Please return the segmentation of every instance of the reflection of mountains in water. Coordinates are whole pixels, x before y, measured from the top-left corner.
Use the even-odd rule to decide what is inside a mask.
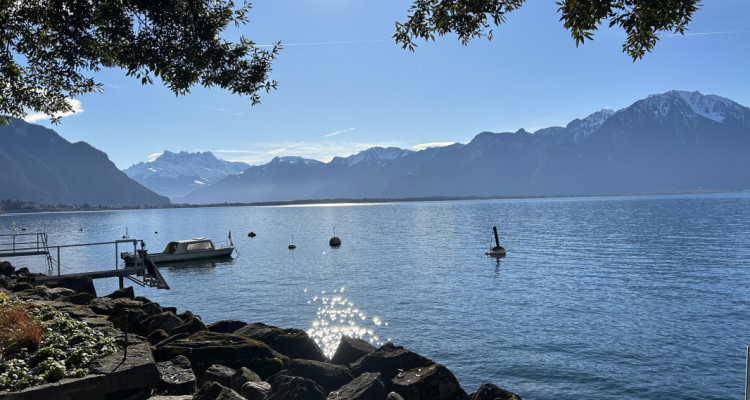
[[[343,335],[364,340],[378,347],[385,344],[374,330],[375,326],[388,326],[389,324],[376,316],[369,318],[348,299],[342,295],[346,288],[334,289],[330,294],[324,290],[319,294],[308,300],[308,305],[319,302],[323,304],[318,307],[316,318],[307,331],[308,335],[317,343],[327,357],[331,358],[335,352]],[[392,339],[388,338],[388,342]]]

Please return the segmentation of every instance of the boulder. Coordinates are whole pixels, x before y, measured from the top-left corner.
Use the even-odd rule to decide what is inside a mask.
[[[8,277],[12,276],[15,272],[15,268],[12,266],[10,262],[6,261],[1,261],[0,264],[0,275],[2,275]]]
[[[361,339],[346,336],[342,336],[338,346],[331,360],[332,363],[344,365],[352,363],[360,358],[377,350],[377,348],[371,344]]]
[[[151,352],[149,346],[141,342],[127,347],[127,353],[121,351],[104,357],[94,361],[90,367],[91,374],[103,374],[104,385],[106,393],[114,393],[128,391],[132,391],[150,388],[159,382],[160,378],[159,372]]]
[[[116,303],[115,299],[108,298],[104,297],[95,298],[90,302],[89,306],[91,310],[98,314],[103,315],[112,315]]]
[[[504,390],[493,384],[484,384],[474,393],[470,395],[470,400],[522,400],[519,396],[514,393]]]
[[[116,290],[113,292],[105,296],[107,298],[117,299],[122,298],[126,298],[132,300],[134,299],[134,290],[132,286],[125,288]]]
[[[460,386],[454,375],[444,366],[436,363],[435,363],[424,367],[414,368],[400,373],[392,380],[393,390],[406,399],[456,400],[468,400],[468,396]]]
[[[200,375],[213,364],[221,364],[235,369],[245,366],[258,373],[261,378],[266,378],[288,367],[290,362],[289,358],[275,351],[264,343],[239,336],[230,334],[210,332],[197,332],[189,337],[176,340],[167,339],[168,343],[158,344],[155,353],[156,359],[160,361],[171,359],[178,355],[184,355],[190,360],[196,374]]]
[[[200,318],[191,314],[185,319],[183,319],[181,324],[180,324],[171,331],[172,336],[173,335],[181,333],[187,333],[191,334],[202,331],[206,331],[208,330],[205,324],[201,320]]]
[[[322,351],[313,340],[309,337],[305,331],[298,329],[282,329],[257,322],[244,326],[233,333],[237,335],[261,341],[265,343],[275,350],[293,359],[307,359],[326,362],[327,358]]]
[[[230,387],[234,390],[241,394],[242,394],[241,388],[245,383],[250,382],[263,382],[259,375],[254,372],[243,366],[244,367],[240,367],[232,377],[230,383]]]
[[[395,346],[389,342],[379,348],[375,351],[366,355],[350,365],[353,375],[358,376],[365,372],[378,372],[382,374],[383,378],[387,385],[399,372],[415,368],[424,367],[434,363],[434,362],[409,350],[399,346]]]
[[[290,368],[282,373],[289,375],[304,377],[312,380],[324,388],[326,393],[339,388],[344,385],[352,381],[353,377],[350,370],[344,366],[311,360],[300,359],[296,359],[291,362]]]
[[[364,373],[355,379],[343,386],[329,393],[326,400],[379,400],[386,398],[386,389],[380,373]]]
[[[164,312],[165,310],[160,307],[157,303],[150,302],[148,303],[143,303],[140,307],[140,308],[146,315],[151,316],[159,314]]]
[[[232,333],[249,324],[242,321],[236,320],[221,320],[208,325],[208,330],[212,332],[227,333]]]
[[[136,332],[140,323],[148,317],[140,308],[124,308],[119,305],[121,300],[116,300],[115,307],[112,311],[113,315],[109,318],[117,328],[127,332]],[[146,335],[150,334],[152,332],[148,332]]]
[[[31,295],[36,293],[33,293],[33,289],[34,287],[31,283],[27,282],[17,282],[10,284],[10,289],[15,292],[20,292],[28,290],[32,290],[32,293],[28,293]]]
[[[219,364],[214,364],[209,367],[202,375],[198,383],[201,387],[207,382],[215,382],[221,384],[222,386],[229,387],[231,386],[231,381],[232,377],[237,372],[233,369]]]
[[[402,396],[395,392],[391,392],[386,396],[386,400],[405,400]]]
[[[207,384],[203,385],[199,391],[193,397],[194,400],[246,400],[233,390],[215,382],[208,382]]]
[[[8,287],[10,284],[9,278],[7,276],[0,274],[0,287],[4,288],[8,288]]]
[[[325,392],[323,388],[312,380],[302,377],[277,374],[268,380],[272,388],[264,400],[321,400],[325,399]]]
[[[157,367],[160,375],[160,381],[156,386],[157,391],[172,395],[192,395],[196,389],[196,378],[191,368],[190,362],[185,356],[178,356],[173,359],[168,361],[157,363]]]
[[[146,336],[158,329],[163,329],[168,335],[176,327],[183,322],[173,313],[169,311],[150,316],[139,322],[135,327],[134,332]]]
[[[157,329],[150,334],[146,337],[147,340],[150,344],[155,345],[163,341],[169,337],[169,336],[165,331],[161,329]]]
[[[247,382],[242,385],[239,392],[241,396],[245,397],[248,400],[264,400],[270,392],[271,386],[269,383],[261,381],[262,382]]]
[[[46,286],[52,288],[59,287],[63,287],[71,289],[77,292],[81,292],[88,293],[94,297],[97,297],[96,291],[93,282],[92,278],[88,277],[69,277],[67,278],[61,278],[54,281],[50,281],[45,283]]]
[[[74,304],[83,305],[91,304],[90,303],[95,297],[89,293],[81,292],[77,292],[69,297],[62,299],[69,301]]]

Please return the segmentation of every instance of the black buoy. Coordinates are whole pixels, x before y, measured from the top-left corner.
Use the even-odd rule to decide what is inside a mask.
[[[288,246],[288,250],[289,249],[291,250],[296,249],[296,245],[293,244],[293,235],[292,237],[292,243]]]
[[[495,242],[495,246],[491,247],[491,249],[485,253],[486,255],[493,256],[505,256],[506,254],[506,250],[499,244],[499,240],[496,226],[493,226],[493,230]]]
[[[255,237],[256,235],[255,233],[251,231],[252,232],[249,232],[247,236],[250,237]]]
[[[341,239],[336,236],[335,231],[335,226],[334,229],[334,235],[329,241],[329,245],[332,247],[339,247],[341,244]]]

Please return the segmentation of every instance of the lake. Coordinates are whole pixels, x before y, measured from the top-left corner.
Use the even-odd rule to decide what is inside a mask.
[[[161,252],[168,241],[207,236],[219,245],[230,231],[237,250],[232,261],[160,268],[172,290],[135,287],[137,294],[200,315],[207,324],[222,319],[258,321],[284,328],[305,328],[330,355],[341,333],[358,336],[377,345],[391,341],[447,366],[469,394],[487,381],[514,392],[526,399],[741,399],[744,391],[746,346],[750,343],[750,194],[709,194],[697,195],[570,198],[266,207],[238,207],[0,215],[0,233],[10,233],[11,224],[49,233],[50,245],[114,241],[125,234],[145,241],[150,252]],[[113,245],[61,250],[61,273],[113,268],[117,256]],[[499,260],[483,255],[492,243],[492,227],[497,225],[507,256]],[[27,266],[35,272],[47,271],[43,257],[10,258],[15,267]],[[117,288],[117,279],[96,280],[97,293],[104,296]],[[334,231],[343,241],[338,249],[327,244]],[[292,241],[298,248],[286,249]]]

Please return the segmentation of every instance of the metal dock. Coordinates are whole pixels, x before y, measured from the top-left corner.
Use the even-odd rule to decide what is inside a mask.
[[[48,275],[33,278],[35,282],[41,283],[69,278],[89,277],[93,279],[112,278],[116,276],[119,280],[119,287],[124,288],[124,279],[128,279],[141,286],[155,287],[159,289],[169,289],[169,286],[145,250],[145,245],[142,240],[134,239],[127,239],[105,242],[52,246],[48,246],[47,233],[24,233],[4,234],[0,235],[0,258],[42,255],[46,257],[48,269]],[[65,248],[95,246],[107,246],[114,246],[115,254],[114,269],[66,274],[61,274],[61,263],[60,250]],[[120,268],[119,264],[120,248],[132,248],[133,253],[141,255],[134,266]],[[137,249],[140,243],[141,249]]]

